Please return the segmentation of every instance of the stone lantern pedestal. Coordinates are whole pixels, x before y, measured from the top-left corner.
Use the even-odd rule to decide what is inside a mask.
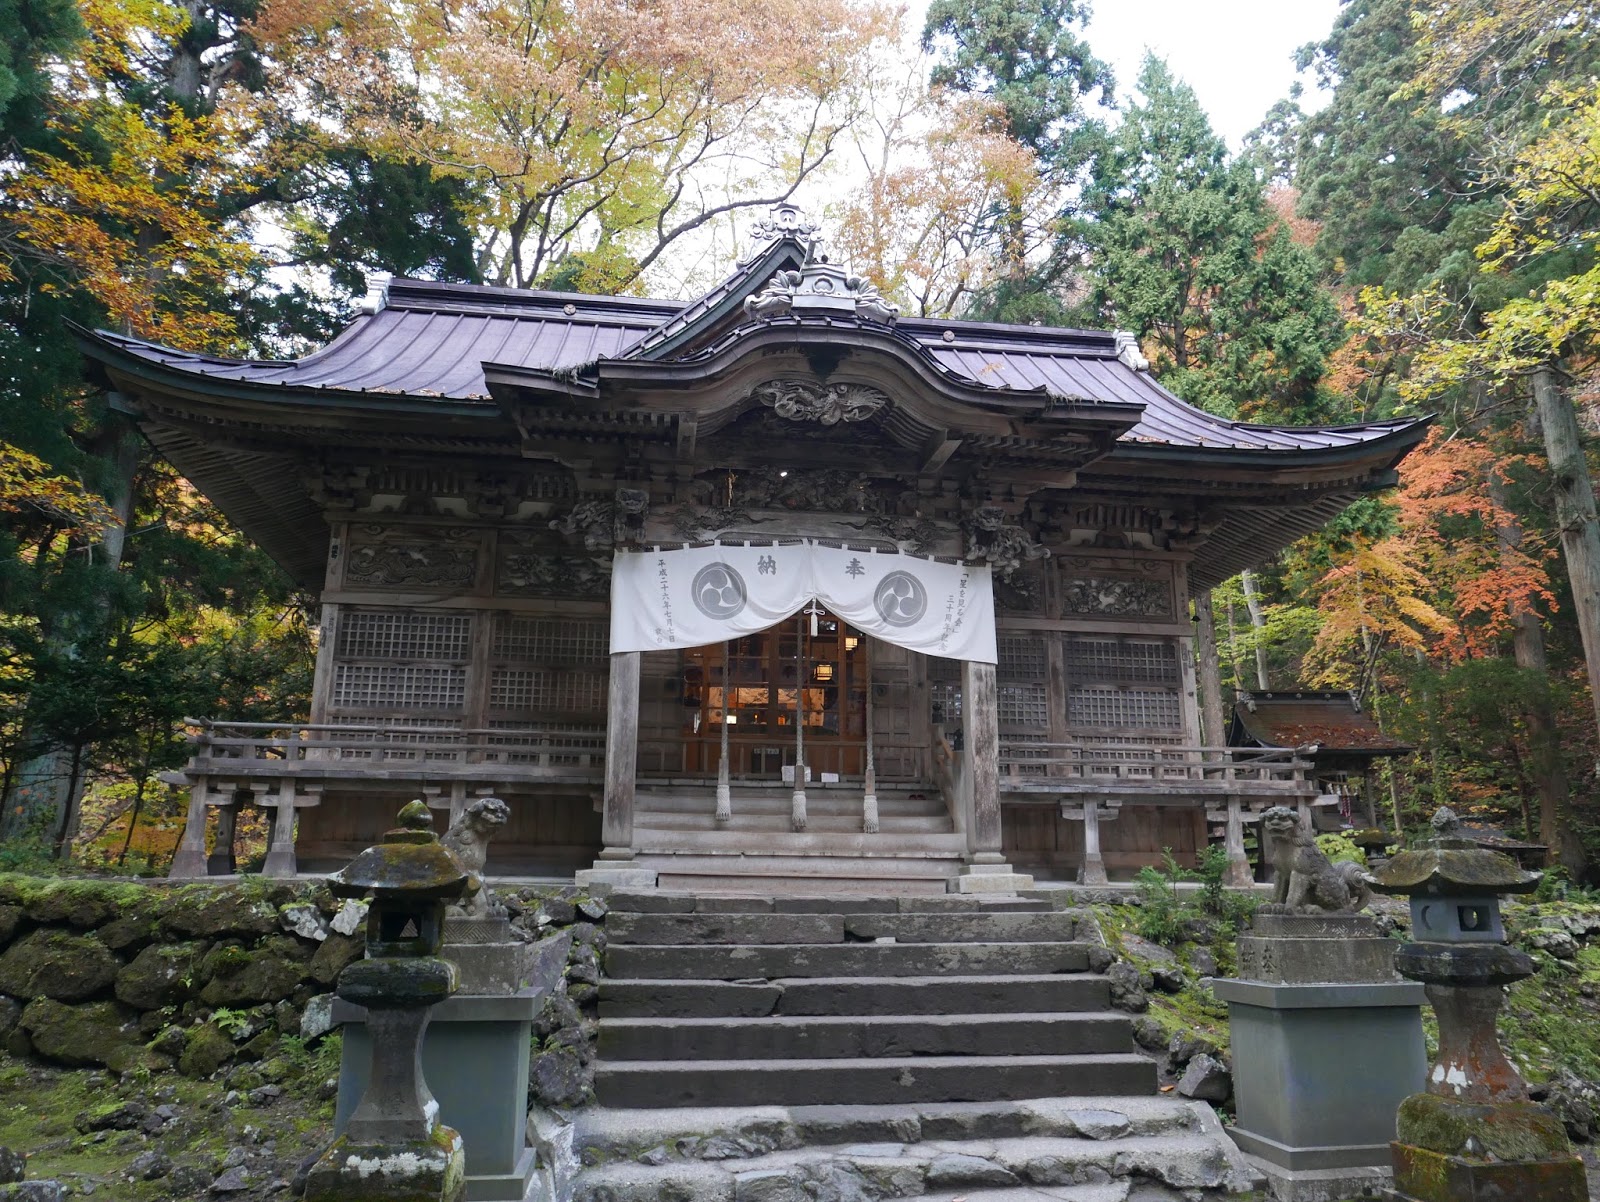
[[[400,812],[400,825],[328,880],[330,891],[340,897],[372,896],[367,919],[367,957],[348,966],[340,975],[336,991],[342,1002],[365,1009],[370,1040],[366,1079],[346,1126],[309,1171],[304,1202],[464,1202],[465,1158],[461,1135],[439,1122],[439,1108],[422,1073],[422,1043],[432,1010],[456,991],[456,966],[437,956],[442,943],[445,901],[461,896],[468,876],[432,834],[430,813],[422,802],[413,802]]]
[[[1286,914],[1259,913],[1250,932],[1238,940],[1239,977],[1212,982],[1213,993],[1228,1003],[1237,1121],[1228,1132],[1264,1173],[1278,1202],[1334,1202],[1388,1182],[1394,1107],[1422,1084],[1427,1062],[1420,1016],[1422,987],[1399,979],[1394,969],[1395,942],[1379,935],[1371,917],[1346,913]]]
[[[1504,944],[1497,893],[1532,891],[1542,875],[1523,871],[1508,855],[1482,849],[1457,834],[1455,816],[1446,808],[1434,816],[1435,839],[1396,856],[1379,871],[1373,888],[1410,897],[1416,942],[1404,946],[1395,958],[1400,973],[1423,984],[1439,1021],[1439,1050],[1423,1091],[1399,1104],[1392,1153],[1396,1202],[1586,1202],[1588,1194],[1583,1162],[1572,1153],[1563,1125],[1553,1113],[1529,1101],[1524,1083],[1500,1048],[1495,1024],[1506,986],[1535,972],[1530,956]]]

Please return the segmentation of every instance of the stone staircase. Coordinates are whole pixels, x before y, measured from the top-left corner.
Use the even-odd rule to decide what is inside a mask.
[[[660,783],[641,786],[636,796],[633,866],[657,871],[660,888],[701,892],[808,893],[831,897],[846,893],[943,894],[959,871],[966,852],[966,838],[956,833],[944,802],[935,791],[889,786],[878,792],[880,832],[863,833],[861,783],[807,785],[807,830],[794,833],[790,822],[792,787],[742,782],[732,789],[732,821],[716,823],[714,794],[705,782]]]
[[[610,897],[595,1084],[598,1105],[579,1116],[573,1146],[581,1166],[571,1194],[579,1202],[868,1202],[918,1196],[934,1202],[1161,1202],[1239,1197],[1253,1179],[1207,1106],[1157,1096],[1154,1063],[1134,1053],[1128,1016],[1109,1008],[1108,954],[1091,918],[1028,899],[967,897],[726,897],[618,892]]]

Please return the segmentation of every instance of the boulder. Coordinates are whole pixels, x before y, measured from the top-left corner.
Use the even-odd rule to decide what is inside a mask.
[[[0,993],[23,999],[44,997],[59,1001],[81,1001],[111,988],[121,965],[117,957],[95,938],[55,930],[38,930],[13,943],[0,957]]]
[[[212,1023],[205,1023],[192,1029],[188,1034],[183,1051],[178,1060],[178,1068],[184,1075],[194,1078],[205,1078],[211,1076],[234,1055],[234,1044],[227,1034]]]
[[[8,1184],[22,1181],[25,1175],[26,1159],[22,1154],[4,1146],[0,1146],[0,1184]]]
[[[299,1036],[308,1047],[333,1029],[332,1010],[334,994],[321,994],[315,996],[308,1001],[300,1017],[299,1028]]]
[[[7,946],[15,936],[23,921],[23,909],[17,905],[0,905],[0,948]]]
[[[22,903],[27,917],[39,925],[68,925],[81,930],[89,930],[131,913],[142,913],[148,909],[151,900],[148,890],[143,886],[84,880],[61,880],[28,889]]]
[[[1112,1006],[1133,1013],[1142,1013],[1148,1009],[1149,1001],[1144,989],[1144,980],[1137,967],[1126,961],[1118,961],[1109,967],[1105,974],[1110,984],[1110,998]]]
[[[135,1157],[128,1167],[129,1174],[137,1179],[149,1181],[158,1179],[171,1173],[173,1166],[171,1158],[164,1153],[156,1150],[149,1150]]]
[[[333,932],[317,948],[309,963],[308,972],[311,979],[322,985],[332,986],[345,967],[365,956],[365,939]]]
[[[67,1196],[64,1187],[60,1182],[52,1180],[38,1180],[5,1185],[0,1185],[0,1202],[64,1202]]]
[[[1168,1049],[1168,1037],[1160,1024],[1152,1018],[1141,1016],[1133,1021],[1133,1037],[1138,1046],[1148,1051],[1158,1053]]]
[[[284,930],[308,940],[320,942],[328,937],[329,924],[313,902],[295,902],[280,908],[279,921]]]
[[[158,926],[147,913],[136,913],[123,916],[112,920],[95,931],[95,937],[113,951],[127,954],[136,951],[152,942],[158,933]]]
[[[69,1005],[42,997],[30,1003],[22,1013],[19,1025],[30,1037],[34,1051],[42,1057],[71,1067],[107,1066],[132,1051],[141,1051],[135,1014],[114,1002],[103,1001],[77,1005]]]
[[[1149,971],[1154,987],[1164,993],[1176,994],[1182,991],[1186,984],[1186,980],[1182,971],[1176,964],[1155,966]]]
[[[80,1113],[74,1121],[74,1128],[81,1133],[111,1130],[135,1130],[141,1128],[149,1115],[149,1108],[141,1102],[131,1101],[112,1102]]]
[[[1190,1060],[1182,1078],[1176,1087],[1179,1094],[1185,1097],[1216,1103],[1225,1102],[1232,1092],[1231,1073],[1220,1061],[1210,1055],[1202,1053]]]
[[[535,1055],[530,1068],[529,1089],[531,1101],[545,1106],[568,1107],[580,1105],[585,1101],[592,1086],[592,1070],[587,1070],[573,1049],[560,1047]]]
[[[1189,953],[1189,968],[1198,977],[1215,977],[1219,971],[1219,965],[1213,953],[1208,949],[1201,947],[1196,947]]]
[[[157,1010],[164,1007],[180,1005],[194,995],[196,979],[200,968],[202,945],[192,942],[176,944],[154,944],[145,948],[128,964],[118,972],[115,983],[115,993],[119,1000],[140,1010]]]
[[[0,997],[0,1046],[4,1046],[5,1042],[16,1028],[23,1009],[21,1003],[11,998]]]
[[[277,908],[266,899],[250,896],[237,887],[202,885],[190,885],[170,896],[159,915],[162,926],[175,935],[192,938],[215,938],[223,936],[266,936],[278,928]]]
[[[1576,958],[1579,948],[1578,942],[1568,930],[1554,927],[1541,927],[1527,931],[1522,938],[1525,944],[1531,948],[1544,951],[1557,959],[1570,960]]]
[[[364,927],[367,915],[368,902],[363,899],[349,899],[344,901],[329,923],[331,931],[343,936],[353,936]]]
[[[236,1006],[278,1001],[289,996],[306,975],[308,966],[297,956],[285,954],[283,949],[272,945],[283,941],[266,941],[250,954],[243,965],[230,965],[231,971],[220,971],[207,982],[200,993],[200,1000],[208,1006]]]

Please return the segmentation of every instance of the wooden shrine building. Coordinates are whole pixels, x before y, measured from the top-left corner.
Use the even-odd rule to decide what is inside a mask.
[[[1361,494],[1384,487],[1424,430],[1414,421],[1322,429],[1246,425],[1203,414],[1157,385],[1130,335],[906,317],[819,253],[814,227],[784,206],[758,228],[759,247],[721,286],[689,304],[376,278],[356,322],[324,349],[297,361],[235,361],[190,354],[105,333],[79,334],[101,382],[157,448],[322,604],[310,720],[263,724],[203,722],[185,775],[193,800],[174,875],[205,873],[207,810],[221,811],[224,840],[238,805],[269,806],[275,816],[267,872],[321,869],[371,843],[405,799],[422,795],[445,817],[484,794],[506,799],[513,817],[492,848],[499,870],[683,886],[936,890],[1014,886],[1024,873],[1098,881],[1204,845],[1208,813],[1241,816],[1313,789],[1295,752],[1201,748],[1188,599],[1319,527]],[[839,563],[837,594],[831,584],[774,598],[768,563]],[[639,574],[718,547],[673,600]],[[739,612],[740,632],[704,645],[680,645],[697,621]],[[964,660],[937,654],[957,628],[983,635]]]

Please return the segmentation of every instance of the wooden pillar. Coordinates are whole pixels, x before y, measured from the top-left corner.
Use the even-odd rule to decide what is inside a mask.
[[[208,814],[207,798],[209,791],[209,777],[196,777],[191,787],[189,804],[185,827],[167,875],[173,879],[189,879],[205,877],[209,874],[205,848],[205,837]]]
[[[1099,828],[1100,810],[1098,801],[1090,799],[1084,802],[1082,808],[1084,847],[1084,858],[1079,875],[1079,882],[1088,885],[1103,885],[1108,881],[1101,849]]]
[[[293,878],[297,873],[297,863],[294,842],[296,787],[293,778],[284,778],[280,784],[270,828],[269,850],[263,867],[263,875],[270,878]]]
[[[1223,747],[1227,740],[1220,680],[1220,665],[1212,597],[1209,590],[1197,595],[1194,599],[1199,657],[1198,669],[1203,733],[1201,742],[1214,747]]]
[[[610,655],[609,683],[601,859],[631,859],[636,781],[641,658],[639,652],[615,652]]]
[[[236,870],[236,861],[233,848],[238,810],[241,803],[241,794],[235,794],[231,804],[217,807],[218,822],[213,849],[207,861],[207,875],[232,875]]]
[[[1227,798],[1225,834],[1225,848],[1228,859],[1228,866],[1224,879],[1225,884],[1237,887],[1246,887],[1253,884],[1254,877],[1244,844],[1242,801],[1236,794]]]
[[[969,858],[975,863],[1001,863],[1001,819],[998,792],[998,727],[996,669],[994,664],[964,661],[962,671],[963,750],[970,776],[972,821],[968,833]]]

